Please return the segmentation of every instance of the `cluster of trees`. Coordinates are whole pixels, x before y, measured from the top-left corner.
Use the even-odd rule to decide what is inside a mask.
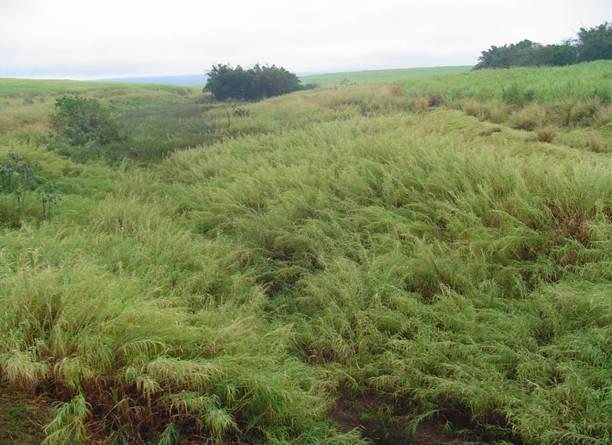
[[[216,99],[221,100],[234,99],[252,101],[280,95],[303,89],[299,77],[284,68],[275,66],[262,66],[258,64],[249,69],[244,69],[240,65],[233,67],[229,65],[220,64],[213,66],[209,72],[205,90],[210,91]]]
[[[491,68],[506,68],[516,66],[537,66],[542,65],[563,66],[576,63],[604,59],[612,59],[612,23],[605,23],[589,29],[581,28],[576,38],[559,44],[544,45],[527,40],[512,44],[499,47],[495,46],[481,53],[476,69]]]

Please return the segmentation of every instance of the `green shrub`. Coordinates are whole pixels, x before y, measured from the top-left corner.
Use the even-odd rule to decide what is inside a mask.
[[[95,99],[78,96],[64,96],[55,102],[55,110],[50,119],[52,128],[58,138],[74,146],[94,145],[100,146],[114,142],[122,139],[120,127],[108,108]]]
[[[13,152],[9,152],[5,158],[0,163],[0,193],[11,194],[15,196],[18,203],[21,203],[26,193],[35,189],[37,185],[37,181],[34,175],[34,171],[35,165],[31,163],[24,157]]]

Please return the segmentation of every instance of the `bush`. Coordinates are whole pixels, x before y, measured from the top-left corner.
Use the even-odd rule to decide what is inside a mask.
[[[81,146],[90,144],[102,146],[122,139],[119,125],[112,115],[110,110],[94,99],[77,96],[64,96],[55,102],[55,111],[51,116],[51,125],[57,137],[64,142],[76,146]]]
[[[0,163],[0,193],[10,194],[14,195],[18,203],[22,202],[23,198],[26,193],[35,189],[37,185],[37,181],[34,172],[35,166],[22,156],[10,151],[5,158]]]
[[[256,65],[252,68],[245,70],[239,65],[234,68],[228,65],[214,65],[209,73],[205,89],[210,92],[219,100],[235,99],[252,101],[285,94],[302,89],[299,78],[294,74],[281,67]]]

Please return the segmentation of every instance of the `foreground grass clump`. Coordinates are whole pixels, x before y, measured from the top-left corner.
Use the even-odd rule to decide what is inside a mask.
[[[165,148],[139,164],[92,158],[81,164],[24,137],[46,124],[37,121],[0,134],[0,144],[44,166],[43,176],[53,179],[63,197],[48,222],[22,218],[18,224],[2,225],[0,252],[0,330],[0,374],[4,397],[24,412],[40,405],[45,427],[20,421],[6,437],[48,443],[274,443],[283,444],[442,443],[607,444],[611,437],[609,375],[612,364],[609,340],[612,323],[612,160],[608,152],[565,144],[570,137],[586,145],[585,132],[601,138],[608,131],[593,124],[562,130],[538,124],[533,131],[509,128],[511,114],[526,109],[495,98],[472,98],[459,109],[440,92],[404,90],[393,85],[361,85],[303,92],[254,104],[211,104],[173,93],[87,92],[115,104],[127,127]],[[169,115],[167,127],[186,133],[173,141],[152,130]],[[0,426],[20,414],[0,408]],[[184,140],[198,141],[204,146],[185,150]],[[116,146],[117,159],[130,148]]]
[[[270,441],[313,429],[327,406],[322,397],[320,377],[285,352],[289,331],[285,328],[272,328],[250,316],[258,304],[257,294],[240,309],[229,303],[189,313],[169,301],[153,300],[139,280],[115,277],[89,261],[72,259],[71,272],[43,263],[39,265],[31,257],[6,261],[2,269],[3,306],[6,310],[1,329],[9,334],[3,339],[0,359],[4,380],[17,388],[42,391],[59,401],[54,419],[46,428],[46,443],[81,443],[94,439],[97,433],[117,441],[152,440],[165,429],[175,429],[178,436],[227,439],[233,436]],[[99,233],[96,242],[104,242]]]

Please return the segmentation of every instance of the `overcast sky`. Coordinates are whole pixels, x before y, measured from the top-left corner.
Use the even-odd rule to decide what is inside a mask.
[[[54,77],[83,78],[203,73],[214,63],[227,62],[234,64],[276,63],[299,73],[428,66],[474,64],[481,51],[493,44],[505,44],[526,38],[543,43],[553,43],[573,36],[579,29],[612,20],[612,0],[312,0],[306,1],[266,0],[0,0],[0,77]]]

